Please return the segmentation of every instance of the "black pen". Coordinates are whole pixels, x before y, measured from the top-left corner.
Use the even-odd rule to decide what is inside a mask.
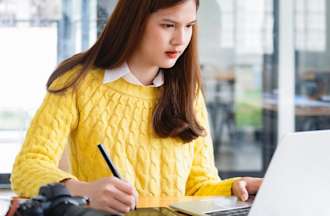
[[[111,171],[114,176],[120,179],[122,179],[118,171],[114,165],[107,152],[103,145],[104,144],[98,144],[97,146],[99,149],[103,157]]]
[[[107,164],[114,176],[120,179],[122,179],[120,175],[118,170],[117,169],[114,165],[111,159],[103,145],[104,144],[98,144],[97,146],[101,153],[103,157]],[[135,211],[136,209],[136,203],[134,209]]]

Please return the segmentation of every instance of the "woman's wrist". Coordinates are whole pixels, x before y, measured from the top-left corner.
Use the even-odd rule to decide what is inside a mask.
[[[71,195],[76,196],[85,196],[88,194],[85,191],[87,184],[88,183],[84,182],[74,179],[66,179],[61,181],[61,183],[65,185],[65,186],[69,191]]]

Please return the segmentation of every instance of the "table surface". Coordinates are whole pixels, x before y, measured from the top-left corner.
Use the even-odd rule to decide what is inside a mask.
[[[171,204],[176,202],[181,201],[197,200],[202,198],[204,197],[194,196],[184,196],[180,197],[139,197],[138,203],[137,206],[138,208],[153,207],[167,207]]]
[[[7,197],[7,198],[15,196],[15,193],[8,189],[0,189],[0,197]]]
[[[204,197],[196,196],[182,196],[180,197],[139,197],[137,207],[141,208],[152,207],[167,207],[171,204],[180,201],[184,201],[195,200],[203,198]],[[9,198],[15,196],[15,193],[11,191],[8,189],[0,189],[0,197],[5,198]]]
[[[298,116],[321,116],[330,115],[330,103],[327,101],[322,101],[314,100],[310,99],[305,96],[295,96],[294,105],[295,103],[295,114]],[[265,93],[263,96],[263,103],[262,105],[266,110],[277,111],[278,107],[278,102],[277,95]]]

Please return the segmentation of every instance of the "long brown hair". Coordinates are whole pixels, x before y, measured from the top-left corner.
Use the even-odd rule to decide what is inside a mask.
[[[106,69],[110,69],[118,67],[128,60],[139,43],[142,39],[147,19],[154,12],[160,9],[167,8],[182,3],[188,0],[119,0],[114,10],[103,31],[94,45],[86,51],[75,55],[62,62],[51,75],[47,83],[47,88],[49,92],[54,93],[62,92],[71,87],[74,87],[88,72],[91,67],[96,67]],[[163,69],[164,73],[164,86],[161,90],[160,98],[153,115],[153,127],[156,133],[161,137],[180,137],[183,141],[188,142],[204,134],[204,128],[197,121],[194,111],[194,105],[196,97],[201,85],[199,64],[197,50],[197,25],[194,25],[192,37],[189,45],[173,67],[168,69]],[[70,80],[62,87],[58,89],[51,89],[52,82],[65,73],[76,65],[82,65],[82,69]],[[199,0],[195,0],[198,9],[199,4]]]

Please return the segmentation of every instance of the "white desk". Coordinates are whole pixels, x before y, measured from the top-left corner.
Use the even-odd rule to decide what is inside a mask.
[[[0,189],[0,197],[7,197],[7,198],[15,196],[15,193],[8,189]]]

